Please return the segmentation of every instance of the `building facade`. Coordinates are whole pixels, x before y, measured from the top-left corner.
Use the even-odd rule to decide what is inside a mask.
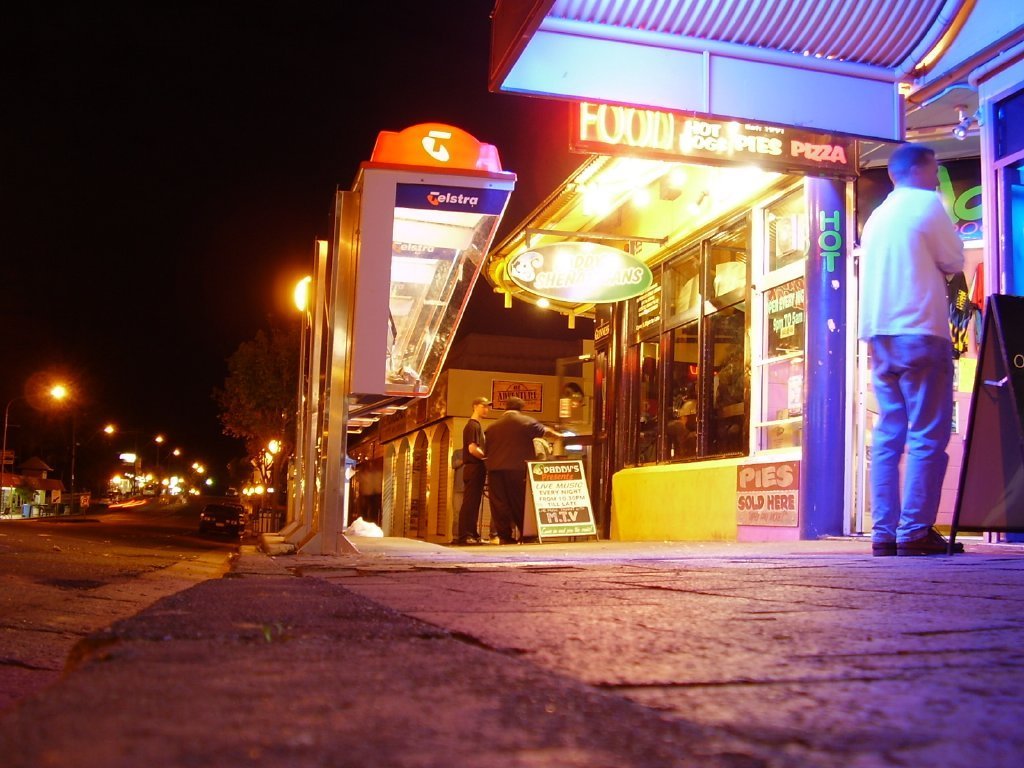
[[[592,155],[490,255],[486,275],[514,300],[539,301],[514,275],[525,254],[554,242],[600,241],[625,250],[651,268],[653,283],[642,294],[616,302],[555,301],[555,312],[596,317],[592,496],[605,534],[620,539],[787,539],[869,531],[870,434],[875,412],[866,349],[856,340],[858,227],[885,192],[884,163],[895,142],[910,138],[936,147],[946,175],[943,196],[968,248],[960,316],[950,331],[961,336],[952,457],[943,491],[940,524],[951,516],[976,365],[978,316],[989,293],[1022,293],[1024,202],[1024,11],[990,0],[972,2],[766,3],[760,25],[748,24],[740,4],[723,0],[719,15],[697,17],[689,4],[556,2],[496,4],[490,87],[565,99],[573,103],[572,148]],[[786,24],[796,13],[805,24]]]

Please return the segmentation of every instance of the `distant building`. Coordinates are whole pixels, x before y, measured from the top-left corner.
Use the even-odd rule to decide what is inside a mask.
[[[49,479],[46,475],[54,469],[37,457],[32,457],[19,466],[16,472],[4,472],[2,487],[0,487],[0,513],[4,516],[24,516],[27,507],[29,516],[54,513],[62,498],[63,485],[60,479]]]

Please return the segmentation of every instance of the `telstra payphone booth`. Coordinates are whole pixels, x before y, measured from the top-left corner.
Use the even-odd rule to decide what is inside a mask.
[[[370,160],[362,164],[352,191],[337,193],[328,291],[332,292],[329,387],[331,393],[347,393],[347,397],[327,396],[326,444],[323,500],[322,551],[327,554],[346,523],[344,502],[347,497],[345,473],[347,432],[364,427],[408,397],[427,397],[432,391],[514,185],[516,175],[502,170],[496,148],[451,125],[431,123],[379,134]]]

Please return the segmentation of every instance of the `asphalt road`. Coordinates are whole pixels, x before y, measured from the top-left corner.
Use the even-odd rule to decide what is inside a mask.
[[[140,611],[161,598],[178,592],[209,578],[217,578],[227,571],[232,553],[236,551],[239,541],[197,534],[200,501],[187,504],[168,504],[153,501],[132,508],[94,509],[82,516],[0,521],[0,713],[59,678],[77,642],[85,636]]]

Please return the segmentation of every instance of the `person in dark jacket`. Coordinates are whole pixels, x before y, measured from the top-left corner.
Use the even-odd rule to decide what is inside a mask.
[[[517,543],[517,533],[521,536],[524,523],[526,494],[527,462],[535,460],[534,438],[547,436],[560,437],[559,433],[522,412],[525,403],[521,398],[513,396],[506,400],[506,412],[486,430],[487,450],[486,463],[489,481],[491,512],[501,544]]]
[[[459,527],[456,543],[462,545],[470,545],[482,543],[478,528],[480,506],[486,481],[485,450],[485,435],[481,420],[487,413],[490,407],[490,400],[485,397],[477,397],[472,402],[472,413],[463,430],[463,463],[462,467],[463,493],[459,516]]]

